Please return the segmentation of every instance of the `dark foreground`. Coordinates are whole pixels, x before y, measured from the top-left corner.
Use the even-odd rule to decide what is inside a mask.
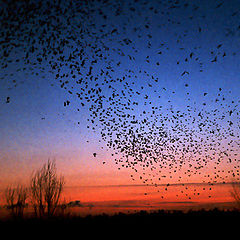
[[[188,226],[194,226],[197,224],[202,227],[217,224],[223,225],[227,226],[240,225],[240,211],[236,210],[224,210],[214,209],[212,210],[200,210],[196,211],[191,210],[187,212],[179,211],[166,211],[162,210],[150,212],[144,211],[140,211],[136,213],[128,214],[120,213],[113,215],[109,215],[103,214],[95,216],[90,215],[85,217],[75,216],[70,215],[39,219],[40,218],[29,217],[20,219],[16,218],[12,218],[0,220],[0,228],[2,228],[10,226],[14,229],[15,226],[22,227],[52,227],[64,227],[65,229],[69,227],[76,227],[80,228],[86,226],[102,226],[135,225],[139,226],[156,225],[166,226],[170,224],[172,225],[174,224],[181,225],[188,224]]]
[[[9,219],[4,221],[0,221],[0,230],[3,237],[6,236],[11,239],[17,238],[20,239],[94,239],[121,239],[125,240],[130,239],[132,240],[137,239],[196,239],[238,239],[240,224],[240,211],[223,211],[215,209],[208,211],[204,210],[200,211],[190,211],[186,213],[179,211],[158,211],[152,212],[140,211],[136,213],[128,214],[116,214],[112,216],[104,215],[82,217],[72,216],[56,217],[49,219],[26,218],[24,219]]]

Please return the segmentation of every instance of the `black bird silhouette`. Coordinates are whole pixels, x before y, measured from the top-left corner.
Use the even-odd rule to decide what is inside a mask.
[[[189,74],[189,72],[188,71],[184,71],[181,75],[182,76],[186,74],[190,75]]]

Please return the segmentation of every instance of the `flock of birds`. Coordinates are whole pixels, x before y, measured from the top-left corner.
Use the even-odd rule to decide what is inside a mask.
[[[163,182],[165,178],[172,178],[180,182],[198,175],[204,182],[213,183],[231,181],[234,176],[239,181],[240,112],[239,107],[240,99],[231,99],[231,90],[216,86],[216,93],[202,92],[198,98],[191,91],[191,74],[204,74],[205,70],[229,57],[238,57],[237,52],[225,46],[225,39],[240,37],[240,26],[238,22],[240,10],[226,11],[228,22],[220,18],[229,1],[213,1],[210,5],[211,11],[194,2],[173,0],[151,1],[136,0],[122,1],[101,0],[97,1],[41,1],[29,0],[17,1],[5,0],[0,7],[0,38],[2,79],[10,79],[13,88],[21,84],[17,79],[18,72],[46,79],[46,73],[53,78],[48,81],[53,87],[58,86],[66,92],[67,99],[63,104],[64,108],[72,105],[71,99],[76,98],[80,101],[76,109],[80,114],[82,109],[89,109],[88,128],[93,131],[100,131],[101,139],[112,153],[113,158],[119,169],[124,168],[132,169],[131,178],[156,187]],[[223,39],[215,43],[203,46],[199,43],[206,44],[202,39],[209,34],[207,24],[216,13],[218,22],[227,24],[220,29]],[[179,88],[171,87],[171,84],[164,85],[160,74],[165,71],[177,71]],[[7,71],[12,65],[17,66],[16,72]],[[8,105],[11,101],[11,95],[4,100]],[[98,157],[98,153],[94,152],[92,157]],[[209,167],[211,171],[202,171]]]

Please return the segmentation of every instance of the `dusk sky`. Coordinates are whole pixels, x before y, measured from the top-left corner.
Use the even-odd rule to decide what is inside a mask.
[[[0,188],[20,182],[27,183],[33,171],[43,165],[48,158],[56,159],[58,171],[65,176],[66,184],[69,188],[73,186],[142,185],[162,185],[148,195],[156,197],[158,190],[173,184],[188,183],[208,184],[213,183],[219,184],[239,180],[240,142],[240,51],[240,0],[218,1],[212,0],[184,1],[102,1],[3,1],[0,5],[0,67]],[[118,199],[108,188],[106,200]],[[141,197],[145,192],[140,193],[132,188],[125,191],[135,192]],[[104,199],[96,194],[89,201]],[[180,190],[173,195],[181,195]],[[179,197],[179,202],[187,199]],[[88,201],[87,194],[83,200]]]

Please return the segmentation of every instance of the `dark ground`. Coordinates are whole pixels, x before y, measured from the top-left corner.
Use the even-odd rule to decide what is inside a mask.
[[[240,219],[240,211],[225,211],[214,209],[210,210],[190,211],[186,213],[181,211],[164,211],[162,210],[153,212],[141,211],[131,214],[126,214],[120,213],[112,216],[104,215],[81,217],[74,216],[56,217],[48,219],[27,218],[23,219],[7,219],[0,221],[0,230],[3,237],[25,239],[107,239],[143,239],[221,239],[239,239]]]
[[[209,226],[215,224],[235,225],[236,224],[240,226],[240,211],[236,210],[220,210],[216,208],[211,210],[191,210],[187,212],[179,211],[175,210],[171,211],[167,211],[161,210],[150,212],[144,211],[140,211],[136,213],[127,214],[121,213],[116,214],[112,215],[103,214],[94,216],[90,215],[85,217],[75,216],[68,215],[49,218],[45,218],[41,219],[32,217],[24,218],[12,218],[0,220],[0,228],[9,226],[36,227],[41,227],[55,226],[59,227],[63,226],[65,228],[69,227],[92,226],[113,226],[124,225],[135,226],[159,225],[164,226],[176,224],[181,225],[188,224],[188,226],[195,226],[195,224],[199,224],[200,227]]]

